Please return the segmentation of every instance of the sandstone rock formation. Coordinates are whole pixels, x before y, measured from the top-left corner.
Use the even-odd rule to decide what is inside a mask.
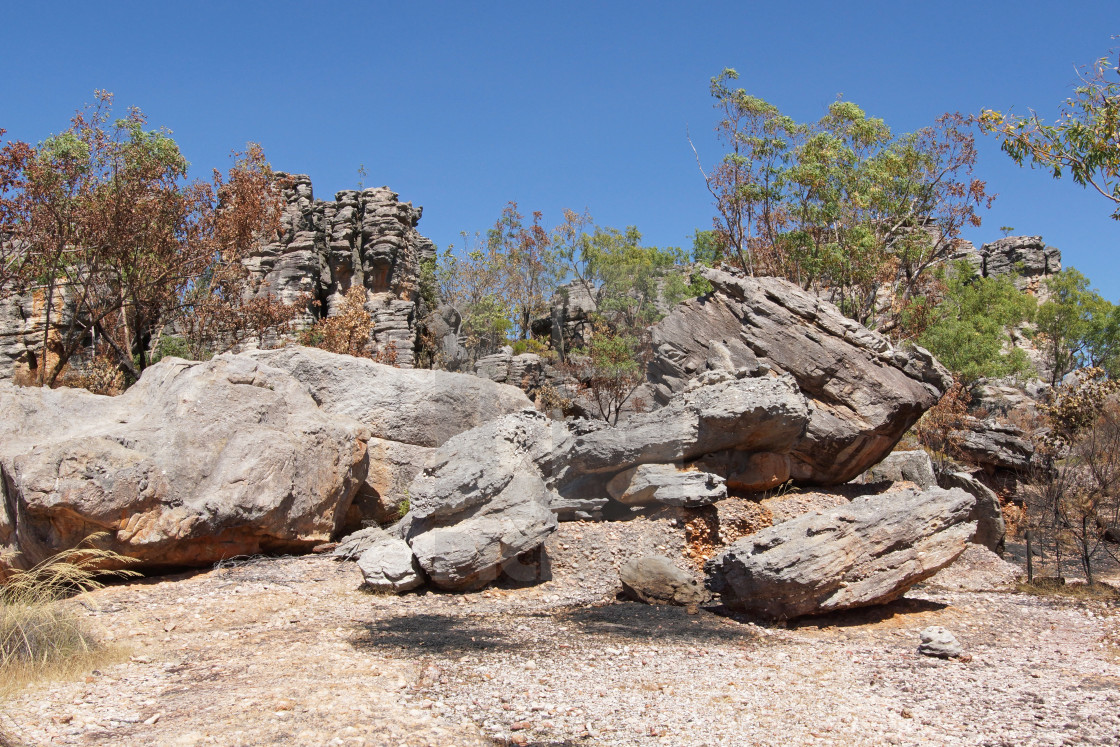
[[[884,457],[919,416],[936,402],[952,381],[947,370],[922,348],[895,349],[887,339],[843,316],[836,308],[782,279],[741,277],[718,269],[703,273],[715,290],[709,295],[685,302],[652,329],[656,357],[649,370],[659,401],[664,404],[691,379],[707,371],[743,368],[790,374],[809,400],[810,418],[805,433],[791,449],[790,476],[806,483],[837,484],[850,480]]]
[[[445,443],[449,438],[502,415],[513,413],[532,405],[522,390],[462,374],[433,370],[395,368],[366,359],[329,353],[315,348],[292,346],[266,351],[249,351],[243,354],[286,371],[309,388],[312,397],[326,413],[352,418],[371,430],[369,469],[346,526],[356,528],[362,520],[389,521],[396,517],[397,508],[407,497],[407,486],[420,471],[433,449]]]
[[[894,482],[903,481],[912,482],[922,488],[937,486],[938,482],[934,472],[933,464],[927,452],[923,450],[901,451],[892,452],[879,463],[870,468],[862,477],[862,481],[866,483],[884,481]]]
[[[739,540],[706,564],[709,589],[720,593],[726,605],[775,618],[784,619],[889,602],[901,596],[914,584],[929,577],[959,557],[977,527],[968,519],[976,500],[964,491],[933,488],[859,498],[844,506],[804,515]]]
[[[955,439],[955,445],[968,461],[991,471],[998,469],[1022,471],[1030,467],[1035,448],[1024,431],[1017,426],[990,418],[983,420],[969,418],[967,422],[968,430],[953,431],[950,435]]]
[[[974,543],[980,545],[998,554],[1002,554],[1004,548],[1006,532],[1006,525],[998,495],[973,476],[965,472],[949,472],[941,473],[938,477],[938,484],[943,488],[959,488],[973,496],[976,500],[968,521],[976,522],[976,532],[969,540]]]
[[[724,479],[718,475],[697,470],[684,470],[680,465],[666,464],[644,464],[618,474],[607,483],[606,490],[617,501],[630,505],[646,505],[654,503],[680,507],[696,507],[710,504],[728,497]]]
[[[415,230],[423,210],[398,200],[398,195],[386,187],[337,192],[333,203],[314,199],[311,182],[307,175],[277,175],[291,184],[284,192],[286,206],[282,214],[280,240],[258,247],[246,261],[252,294],[269,293],[290,304],[305,298],[319,302],[319,307],[310,307],[302,322],[309,325],[317,317],[335,314],[347,290],[355,285],[366,288],[366,308],[373,315],[373,349],[405,368],[413,366],[420,314],[418,307],[420,263],[423,258],[434,259],[435,246]]]
[[[94,532],[108,532],[104,547],[139,560],[139,569],[208,564],[236,555],[278,551],[300,552],[331,538],[366,475],[368,430],[352,419],[323,413],[302,384],[283,371],[244,356],[223,355],[203,364],[169,358],[148,369],[139,382],[118,398],[101,397],[81,390],[28,388],[0,385],[0,461],[4,506],[0,521],[0,546],[21,552],[14,562],[26,566],[81,542]]]
[[[624,594],[634,600],[652,604],[669,604],[692,607],[707,602],[711,596],[700,583],[692,575],[675,565],[670,559],[656,555],[648,555],[627,562],[620,567],[619,574]]]
[[[749,452],[787,452],[802,434],[809,414],[805,399],[791,376],[751,378],[740,372],[724,372],[721,376],[701,382],[671,400],[667,406],[653,412],[636,415],[619,427],[598,426],[576,436],[566,463],[571,474],[613,473],[640,464],[664,464],[680,462],[716,452],[732,449]]]
[[[454,590],[476,589],[499,577],[504,564],[539,546],[556,527],[557,519],[551,507],[555,495],[546,483],[554,454],[563,453],[568,436],[564,427],[531,410],[501,417],[452,438],[433,453],[422,472],[410,484],[411,509],[405,520],[404,536],[433,584],[440,588]]]
[[[1017,236],[1003,238],[983,245],[979,251],[982,262],[979,274],[985,277],[1010,277],[1018,289],[1036,292],[1041,289],[1040,281],[1061,271],[1061,253],[1057,248],[1046,246],[1041,236]]]

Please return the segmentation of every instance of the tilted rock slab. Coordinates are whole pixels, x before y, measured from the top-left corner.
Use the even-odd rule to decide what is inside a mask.
[[[930,488],[859,498],[846,505],[800,517],[740,539],[706,565],[708,589],[720,593],[727,606],[779,619],[786,619],[890,602],[905,593],[909,588],[950,564],[963,552],[977,525],[969,520],[976,498],[959,489]]]
[[[571,474],[614,473],[641,464],[665,464],[679,462],[726,449],[765,452],[787,451],[802,436],[809,414],[808,405],[791,376],[743,378],[732,377],[692,389],[674,397],[666,407],[634,416],[618,427],[603,426],[576,435],[566,460]]]
[[[666,403],[693,378],[708,370],[759,369],[791,374],[810,401],[811,416],[805,433],[791,451],[791,477],[802,482],[829,485],[847,482],[883,458],[921,414],[935,403],[951,383],[950,373],[922,348],[895,349],[886,338],[843,316],[836,307],[781,279],[741,277],[718,269],[703,273],[715,289],[710,294],[683,303],[651,330],[656,356],[650,367],[650,379],[656,385],[658,402]]]
[[[21,568],[78,544],[94,532],[108,532],[105,547],[138,560],[137,569],[210,564],[227,557],[270,551],[299,552],[331,539],[365,475],[369,432],[359,422],[323,413],[302,384],[284,372],[243,356],[222,355],[204,364],[169,358],[147,369],[138,383],[117,398],[94,395],[83,390],[28,388],[0,385],[0,462],[4,503],[0,521],[0,546],[21,551],[15,561]]]
[[[498,417],[533,406],[522,390],[469,375],[433,370],[396,368],[366,359],[326,352],[315,348],[290,346],[278,349],[242,353],[261,362],[285,370],[308,387],[313,398],[326,413],[353,418],[371,430],[369,467],[363,488],[355,499],[347,524],[354,529],[362,520],[389,521],[396,517],[397,506],[407,498],[406,488],[425,465],[433,450],[452,437]]]
[[[532,410],[504,416],[454,437],[432,454],[427,465],[410,486],[411,509],[405,520],[404,535],[422,567],[436,587],[451,590],[478,589],[501,575],[505,563],[513,562],[518,555],[539,547],[558,524],[551,507],[555,494],[546,483],[554,452],[563,453],[568,434],[563,426]]]

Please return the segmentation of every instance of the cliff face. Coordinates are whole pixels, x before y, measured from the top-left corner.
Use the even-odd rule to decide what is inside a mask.
[[[306,295],[315,303],[299,321],[302,326],[310,325],[319,317],[337,314],[345,293],[354,285],[365,287],[366,307],[374,318],[374,350],[384,355],[392,347],[397,366],[412,367],[417,333],[420,265],[423,258],[434,258],[435,246],[415,229],[423,210],[399,201],[398,195],[386,187],[336,192],[334,201],[314,200],[311,182],[308,176],[280,174],[291,183],[284,193],[286,204],[281,220],[281,240],[260,247],[246,262],[250,275],[250,289],[253,294],[271,293],[289,304]]]

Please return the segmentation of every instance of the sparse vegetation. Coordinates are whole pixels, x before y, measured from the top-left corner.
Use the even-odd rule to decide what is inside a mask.
[[[93,535],[81,546],[54,555],[26,570],[12,570],[0,591],[0,689],[11,689],[38,679],[71,674],[114,658],[118,652],[98,641],[86,627],[83,620],[64,600],[68,597],[100,587],[105,576],[126,577],[140,575],[127,569],[103,572],[104,564],[125,565],[131,560],[111,551],[95,547],[99,536]]]

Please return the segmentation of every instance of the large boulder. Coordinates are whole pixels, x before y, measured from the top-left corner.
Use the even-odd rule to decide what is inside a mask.
[[[505,564],[542,544],[558,523],[550,505],[557,498],[546,482],[553,468],[554,458],[565,451],[568,435],[565,428],[532,409],[501,417],[450,439],[432,454],[425,468],[410,485],[410,511],[405,520],[404,534],[423,569],[436,587],[451,590],[474,590],[499,577]]]
[[[404,540],[376,527],[371,527],[362,531],[367,532],[364,543],[365,548],[357,559],[357,565],[362,574],[365,588],[377,592],[400,593],[417,588],[424,584],[424,576],[416,559],[409,546]]]
[[[966,460],[981,467],[990,472],[1001,469],[1016,471],[1024,471],[1030,468],[1035,448],[1024,430],[1012,424],[1001,422],[994,418],[980,419],[970,417],[966,422],[967,429],[951,432],[950,437],[954,440],[954,444]]]
[[[793,378],[788,376],[748,378],[741,371],[701,382],[673,398],[668,405],[655,411],[636,415],[619,427],[601,426],[576,434],[567,459],[570,474],[613,473],[641,464],[668,464],[696,458],[714,452],[735,449],[746,452],[786,452],[802,435],[809,413],[806,403]]]
[[[770,370],[791,375],[809,400],[810,416],[805,433],[791,449],[791,477],[802,482],[829,485],[847,482],[883,458],[924,411],[934,404],[951,384],[951,374],[922,348],[896,349],[886,338],[843,316],[836,307],[781,279],[747,277],[710,269],[703,274],[714,287],[711,294],[681,304],[651,330],[656,354],[649,371],[658,402],[667,403],[694,378],[706,371],[735,369]]]
[[[974,476],[966,472],[946,471],[937,476],[939,485],[944,488],[960,488],[975,498],[974,508],[968,520],[976,522],[976,531],[970,541],[1001,555],[1004,550],[1006,531],[1006,525],[998,495]]]
[[[739,540],[706,564],[709,589],[719,593],[727,606],[775,618],[784,619],[890,602],[905,593],[909,588],[950,564],[963,552],[976,527],[969,519],[976,500],[962,490],[931,488],[923,491],[914,489],[856,499],[849,504],[801,516]]]
[[[352,418],[368,427],[373,437],[426,447],[439,447],[453,436],[501,416],[533,406],[521,389],[468,375],[436,370],[395,368],[368,359],[330,353],[316,348],[289,346],[284,348],[244,353],[268,365],[285,370],[308,387],[315,400],[325,412]]]
[[[493,419],[533,405],[521,389],[467,375],[434,370],[396,368],[369,360],[305,347],[291,346],[278,349],[243,354],[286,371],[307,386],[318,405],[327,413],[355,419],[371,430],[369,468],[364,485],[356,498],[346,522],[349,529],[356,529],[364,520],[384,523],[397,517],[397,508],[408,498],[406,489],[423,467],[433,449],[458,434]]]
[[[905,481],[914,483],[923,488],[938,486],[931,458],[927,452],[920,450],[892,452],[879,463],[870,468],[861,478],[864,483]]]
[[[136,569],[209,564],[232,556],[276,551],[299,552],[331,539],[366,473],[368,430],[355,421],[323,412],[302,384],[283,371],[244,356],[223,355],[204,363],[168,358],[146,370],[138,383],[119,397],[109,398],[78,390],[0,386],[0,466],[4,503],[0,521],[0,545],[20,552],[14,562],[23,567],[78,544],[94,533],[107,532],[101,546],[140,561]]]

